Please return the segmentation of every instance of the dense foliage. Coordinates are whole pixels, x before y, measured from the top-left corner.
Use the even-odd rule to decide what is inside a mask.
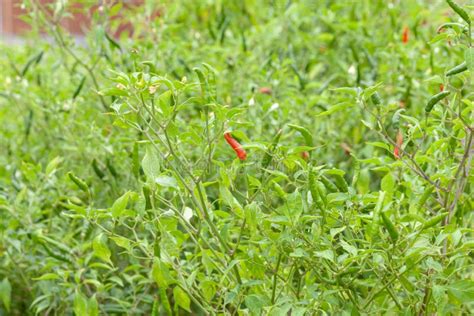
[[[33,26],[23,45],[2,44],[0,95],[0,315],[194,315],[435,314],[469,314],[474,312],[473,249],[473,102],[474,49],[471,45],[471,6],[449,1],[372,0],[336,1],[247,0],[243,1],[146,1],[138,7],[105,0],[100,8],[88,1],[55,0],[46,5],[36,0],[24,0],[25,18]],[[76,11],[92,18],[85,37],[77,39],[60,26]]]

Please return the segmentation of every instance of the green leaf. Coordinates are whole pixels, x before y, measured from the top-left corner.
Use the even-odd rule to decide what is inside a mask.
[[[106,32],[104,32],[105,34],[105,36],[107,40],[111,46],[112,47],[120,51],[122,51],[122,49],[119,43],[114,39]]]
[[[303,137],[305,140],[305,144],[310,147],[314,146],[313,145],[313,137],[309,130],[304,127],[298,125],[292,124],[288,124],[289,127],[300,132]]]
[[[98,94],[102,96],[128,96],[128,91],[120,88],[114,87],[110,87],[112,88],[106,88],[99,91]]]
[[[252,202],[252,203],[245,206],[245,217],[251,231],[254,232],[257,230],[257,224],[258,226],[257,217],[261,212],[261,211],[257,203],[256,202]]]
[[[189,312],[191,312],[190,307],[190,299],[187,293],[180,288],[182,287],[176,286],[173,290],[173,294],[175,301],[178,305],[179,306]]]
[[[342,110],[353,106],[354,105],[349,102],[343,102],[332,106],[332,107],[327,110],[316,115],[317,118],[333,114],[334,113]]]
[[[216,293],[216,283],[210,280],[206,279],[203,281],[202,281],[200,285],[203,293],[204,297],[209,301],[213,298]]]
[[[450,35],[446,32],[441,33],[437,34],[436,35],[432,37],[432,38],[428,43],[431,45],[441,41],[445,41],[449,36]]]
[[[265,305],[265,301],[260,295],[250,294],[252,295],[247,295],[245,298],[245,304],[248,308],[252,314],[260,314],[260,313],[262,309]]]
[[[157,258],[156,257],[152,267],[152,276],[157,285],[161,287],[166,288],[171,284],[175,282],[174,281],[170,273],[169,269],[162,261]]]
[[[75,90],[72,97],[72,100],[75,100],[82,90],[83,87],[85,83],[87,77],[85,76],[83,76],[79,84]]]
[[[229,190],[229,189],[222,185],[219,186],[219,191],[220,197],[225,204],[232,207],[232,208],[241,209],[242,209],[242,207],[239,202],[232,194]]]
[[[158,96],[157,100],[161,110],[163,113],[165,117],[167,117],[171,114],[173,110],[172,106],[173,106],[175,101],[174,96],[171,90],[168,90]]]
[[[74,297],[73,305],[73,309],[76,316],[79,316],[88,315],[88,309],[87,298],[78,290],[76,290]]]
[[[43,56],[44,52],[42,51],[37,54],[31,57],[27,62],[23,68],[21,72],[21,76],[24,77],[27,73],[30,67],[34,64],[38,64],[41,60]]]
[[[340,240],[340,243],[343,249],[349,253],[354,256],[356,256],[358,252],[358,249],[355,247],[351,245],[345,241],[344,240]]]
[[[99,314],[99,309],[97,300],[95,295],[91,296],[87,302],[87,315],[90,316],[98,316]]]
[[[334,262],[334,252],[332,250],[328,249],[326,250],[313,252],[315,253],[313,254],[317,257],[323,258],[331,261]]]
[[[381,142],[366,142],[366,144],[371,146],[378,147],[384,149],[388,151],[390,151],[390,146],[388,144]]]
[[[301,193],[297,190],[295,190],[295,191],[287,196],[287,200],[285,210],[285,214],[287,217],[292,219],[296,221],[302,213],[303,209],[302,202],[303,204]]]
[[[471,76],[474,76],[474,47],[468,47],[465,52],[465,59],[467,67],[467,68],[470,72]]]
[[[147,146],[145,155],[142,161],[142,167],[145,174],[149,182],[155,183],[156,179],[160,176],[160,162],[156,153],[156,152],[152,146]]]
[[[357,96],[358,93],[358,89],[353,87],[338,87],[340,88],[336,88],[330,89],[330,91],[347,94],[349,94],[353,96]]]
[[[111,212],[113,217],[116,218],[120,217],[122,213],[125,209],[128,203],[130,192],[127,192],[124,194],[119,198],[115,201],[111,208]]]
[[[433,296],[433,301],[434,301],[439,312],[442,312],[447,302],[446,288],[443,286],[438,285],[434,285],[432,290]]]
[[[192,209],[188,207],[184,207],[184,209],[182,215],[185,220],[189,223],[192,218],[194,215],[194,213],[193,209]]]
[[[403,275],[399,275],[398,279],[403,286],[411,293],[415,290],[415,286]]]
[[[446,286],[448,293],[454,297],[462,303],[472,303],[474,300],[474,281],[470,280],[462,280],[450,284]]]
[[[106,262],[112,264],[112,261],[110,260],[111,254],[111,252],[107,245],[107,237],[103,234],[102,233],[97,236],[94,239],[92,244],[94,255]]]
[[[391,172],[388,172],[383,178],[381,182],[381,189],[386,192],[390,194],[394,192],[396,183],[394,178]]]
[[[54,173],[57,169],[59,165],[63,160],[60,156],[57,156],[49,162],[45,169],[45,173],[46,175],[50,175]]]
[[[120,236],[112,236],[111,238],[117,245],[118,246],[125,249],[130,250],[131,250],[130,241],[130,240],[124,237]]]
[[[155,183],[161,186],[166,187],[170,187],[177,188],[178,186],[176,179],[172,177],[163,175],[161,175],[155,178]]]
[[[2,282],[0,284],[0,299],[8,312],[10,311],[11,301],[11,292],[12,288],[8,278],[4,278]]]
[[[41,276],[36,278],[32,278],[32,280],[38,281],[43,280],[52,280],[59,279],[59,276],[57,274],[53,273],[46,273]]]
[[[120,11],[122,9],[123,5],[121,2],[117,2],[119,3],[115,4],[111,7],[109,13],[108,11],[109,16],[113,17],[113,16],[117,15]]]
[[[307,253],[301,248],[297,248],[288,256],[296,258],[307,257]]]

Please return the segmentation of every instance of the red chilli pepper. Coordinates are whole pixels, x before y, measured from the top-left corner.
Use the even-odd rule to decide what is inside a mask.
[[[261,87],[259,90],[260,93],[263,94],[271,95],[272,93],[272,92],[271,88],[267,87]]]
[[[241,161],[246,160],[247,155],[245,150],[242,148],[241,144],[236,141],[231,135],[230,132],[227,132],[223,134],[226,141],[232,148],[236,153],[238,157]]]
[[[403,135],[401,131],[399,130],[396,137],[396,145],[393,152],[394,156],[396,159],[400,159],[400,149],[403,143]]]
[[[304,151],[302,153],[301,151],[301,156],[303,160],[308,160],[310,156],[309,153],[310,152]]]
[[[343,142],[343,143],[340,144],[341,147],[346,155],[350,155],[352,151],[352,148],[347,144]]]
[[[403,30],[402,36],[402,40],[403,44],[407,44],[409,39],[409,29],[406,25],[405,28]]]

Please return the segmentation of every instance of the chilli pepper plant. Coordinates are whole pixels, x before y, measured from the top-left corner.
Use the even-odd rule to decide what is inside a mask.
[[[20,8],[31,28],[19,43],[1,43],[0,120],[0,315],[344,315],[348,314],[465,315],[474,313],[473,249],[473,96],[474,52],[470,17],[474,8],[465,1],[276,1],[142,1],[136,6],[127,1],[53,1],[23,0]],[[77,13],[87,18],[82,37],[73,36],[63,26]]]

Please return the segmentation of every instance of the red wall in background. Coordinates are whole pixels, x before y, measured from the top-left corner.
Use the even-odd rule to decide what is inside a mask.
[[[29,27],[26,23],[22,21],[21,16],[26,13],[21,8],[22,0],[0,0],[1,4],[0,18],[1,22],[1,30],[4,35],[20,35],[29,29]],[[86,27],[88,23],[87,17],[81,14],[75,13],[72,18],[65,18],[62,22],[63,26],[71,32],[75,34],[81,34],[84,27]],[[42,4],[46,4],[52,2],[52,0],[38,0]],[[101,0],[97,0],[98,3]]]
[[[13,36],[20,35],[29,29],[29,26],[21,20],[21,17],[25,12],[21,7],[22,0],[0,0],[1,4],[0,11],[0,20],[1,22],[0,35]],[[65,18],[60,22],[64,27],[72,33],[78,35],[83,34],[85,29],[87,29],[89,22],[88,17],[80,13],[80,5],[74,5],[72,8],[70,7],[68,11],[73,12],[72,17]],[[124,9],[131,6],[129,5],[138,5],[144,2],[142,0],[116,0],[124,3]],[[131,31],[131,26],[126,23],[120,27],[118,33],[125,31]],[[38,0],[40,3],[45,4],[52,2],[53,0]],[[104,0],[94,0],[98,5]],[[78,12],[74,12],[74,7],[75,6]]]
[[[1,9],[0,13],[1,25],[1,29],[2,33],[9,35],[18,34],[28,29],[27,25],[22,21],[18,18],[22,13],[22,9],[21,11],[20,4],[21,0],[1,0]]]

